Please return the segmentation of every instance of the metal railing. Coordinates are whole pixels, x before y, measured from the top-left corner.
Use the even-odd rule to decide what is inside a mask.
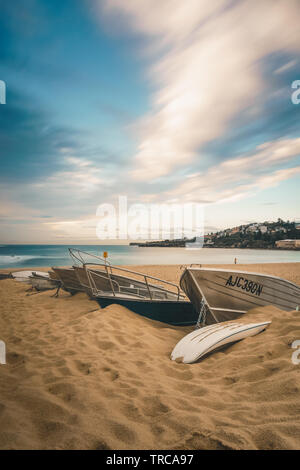
[[[102,264],[92,264],[86,263],[84,266],[89,280],[91,290],[99,295],[104,293],[97,286],[94,277],[104,279],[110,282],[111,291],[114,296],[117,294],[124,292],[124,289],[130,289],[137,292],[131,294],[144,298],[149,298],[154,301],[155,293],[160,292],[166,294],[166,298],[174,297],[178,300],[182,300],[186,297],[181,291],[178,285],[155,277],[153,276],[127,269],[115,266]],[[156,281],[174,288],[175,292],[159,285],[152,284],[151,281]],[[96,272],[96,269],[92,269],[92,266],[105,269],[101,272]],[[130,274],[138,277],[138,279],[126,276],[123,276],[122,273]],[[141,289],[148,292],[148,297],[140,293]],[[123,280],[130,284],[129,286],[122,284]],[[116,274],[115,271],[116,271],[121,274]],[[131,293],[127,292],[129,296]]]
[[[88,256],[90,258],[94,258],[97,260],[99,260],[106,265],[110,265],[109,261],[108,261],[104,258],[100,256],[93,254],[77,249],[72,248],[68,248],[69,253],[71,258],[72,258],[75,263],[80,263],[83,265],[88,264],[92,264],[94,263],[89,263],[84,259],[84,255]]]
[[[97,255],[76,249],[69,248],[70,255],[75,262],[80,262],[85,270],[91,291],[95,296],[103,294],[103,291],[97,287],[95,277],[109,282],[112,294],[115,296],[123,292],[127,289],[126,294],[136,296],[142,298],[149,298],[154,301],[155,293],[160,292],[165,294],[166,298],[175,297],[177,301],[186,299],[179,286],[171,282],[160,279],[153,276],[138,272],[121,267],[111,265],[107,260]],[[151,281],[156,281],[169,287],[174,288],[174,291],[162,286],[151,283]],[[86,262],[85,257],[95,258],[96,262]],[[140,292],[144,290],[148,292],[148,297]],[[128,274],[135,275],[137,279],[128,276]],[[132,288],[132,293],[127,291]]]

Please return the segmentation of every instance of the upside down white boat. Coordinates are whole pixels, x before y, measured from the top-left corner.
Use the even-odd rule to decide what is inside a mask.
[[[31,271],[23,270],[25,271],[12,272],[11,275],[13,279],[19,282],[24,282],[30,284],[31,284],[30,278],[35,275],[48,279],[49,278],[49,274],[45,272],[37,271]]]
[[[270,321],[259,323],[243,323],[230,321],[207,326],[196,330],[183,337],[176,345],[171,354],[171,359],[178,362],[189,363],[195,362],[209,353],[225,345],[257,334],[263,331],[270,325]]]

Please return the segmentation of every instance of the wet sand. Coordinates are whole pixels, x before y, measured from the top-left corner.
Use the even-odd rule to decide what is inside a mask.
[[[292,342],[300,339],[300,312],[283,312],[274,307],[257,308],[247,313],[243,318],[250,321],[272,320],[271,326],[263,333],[234,344],[192,365],[180,364],[170,361],[170,353],[177,342],[193,328],[173,327],[141,317],[122,307],[113,305],[101,310],[96,303],[81,293],[72,297],[63,291],[58,298],[51,297],[54,291],[32,294],[26,285],[10,279],[0,281],[0,340],[5,341],[7,350],[7,365],[0,364],[0,449],[300,449],[300,366],[292,363]],[[271,274],[285,278],[300,285],[300,263],[272,264],[261,265],[236,265],[235,268]],[[181,271],[179,266],[136,266],[131,268],[178,283]]]

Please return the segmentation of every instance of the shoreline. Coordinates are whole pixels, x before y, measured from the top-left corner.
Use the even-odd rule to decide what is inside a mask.
[[[264,266],[285,265],[289,266],[291,265],[300,266],[300,262],[296,261],[289,261],[283,262],[273,261],[275,262],[247,263],[192,263],[194,266],[198,265],[204,267],[220,267],[225,268],[226,266],[232,268],[232,267],[247,266]],[[182,264],[178,263],[172,264],[142,264],[117,264],[114,266],[125,267],[134,267],[136,268],[141,267],[150,268],[163,267],[174,268],[184,266],[189,266],[192,264]],[[29,271],[47,271],[52,269],[52,266],[25,266],[18,266],[20,267],[8,268],[0,268],[0,272],[4,272]],[[66,268],[72,265],[63,265],[58,267]]]

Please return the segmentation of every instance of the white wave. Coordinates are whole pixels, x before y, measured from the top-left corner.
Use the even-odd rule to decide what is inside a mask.
[[[22,263],[22,262],[37,258],[39,258],[37,256],[27,255],[1,255],[0,258],[0,265],[5,264],[11,264]]]

